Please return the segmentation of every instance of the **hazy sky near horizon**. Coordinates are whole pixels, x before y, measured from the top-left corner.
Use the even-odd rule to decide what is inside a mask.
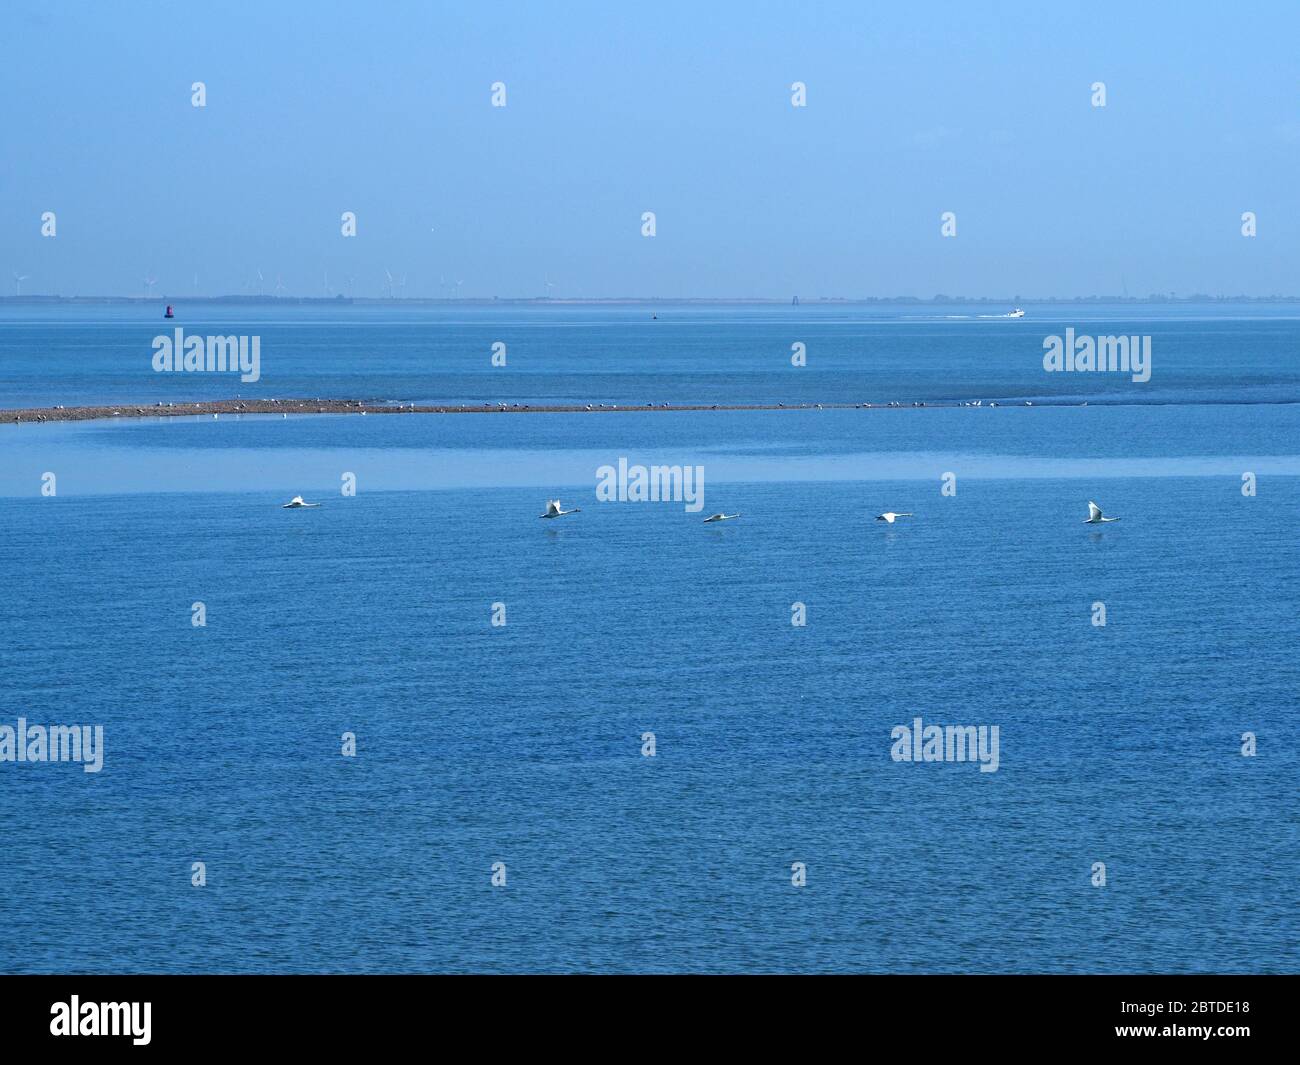
[[[525,3],[39,3],[5,0],[0,23],[0,291],[12,296],[16,271],[26,293],[141,295],[151,274],[159,297],[255,292],[260,268],[266,292],[319,296],[330,290],[381,296],[390,270],[409,296],[704,297],[1015,295],[1299,294],[1297,196],[1300,167],[1300,7],[1286,3],[767,3],[763,2]],[[341,212],[357,212],[357,237],[340,235]],[[1257,213],[1258,237],[1242,237],[1242,212]],[[956,213],[957,237],[940,236],[942,212]],[[790,106],[794,81],[807,83],[807,107]],[[40,235],[44,211],[57,213],[57,237]],[[191,106],[192,82],[206,83],[207,107]],[[507,106],[492,107],[491,85],[505,82]],[[644,211],[656,212],[656,236],[641,236]],[[1105,82],[1107,106],[1092,106],[1093,82]]]

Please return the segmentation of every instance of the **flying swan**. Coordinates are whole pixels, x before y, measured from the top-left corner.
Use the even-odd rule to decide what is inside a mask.
[[[731,515],[723,513],[717,513],[703,519],[703,523],[708,523],[717,522],[739,518],[741,515],[739,512]]]
[[[876,517],[876,521],[884,521],[888,523],[893,524],[897,518],[915,516],[909,512],[897,513],[899,512],[886,512]]]
[[[1089,517],[1083,522],[1089,524],[1097,524],[1121,520],[1118,518],[1104,516],[1100,508],[1094,502],[1090,501],[1088,503],[1089,513]]]
[[[545,513],[539,516],[541,518],[550,519],[569,514],[580,512],[580,508],[574,508],[570,510],[562,510],[560,500],[547,500]]]
[[[291,501],[283,505],[281,509],[290,509],[319,507],[320,503],[306,503],[301,496],[295,496]]]

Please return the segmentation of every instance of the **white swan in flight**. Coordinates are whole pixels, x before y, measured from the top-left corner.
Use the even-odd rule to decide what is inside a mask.
[[[1089,513],[1089,517],[1083,522],[1089,524],[1097,524],[1121,520],[1118,518],[1104,516],[1100,508],[1094,502],[1090,501],[1088,503]]]
[[[703,519],[703,523],[708,523],[717,522],[739,518],[742,514],[738,513],[734,514],[717,513]]]
[[[546,512],[539,516],[541,518],[553,518],[579,512],[581,508],[574,508],[570,510],[562,510],[560,500],[555,500],[548,500],[546,504]]]
[[[886,512],[876,517],[876,521],[884,521],[888,523],[893,524],[897,518],[915,516],[909,512]]]
[[[320,503],[306,503],[301,496],[295,496],[291,501],[283,505],[282,509],[319,507]]]

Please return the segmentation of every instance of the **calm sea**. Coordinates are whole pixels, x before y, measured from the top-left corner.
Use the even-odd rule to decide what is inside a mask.
[[[1293,972],[1300,968],[1298,778],[1300,431],[1300,323],[1281,307],[1034,309],[1020,322],[864,309],[579,308],[411,311],[222,308],[183,320],[187,331],[261,334],[263,380],[243,393],[476,402],[816,402],[1002,398],[1015,406],[944,409],[190,419],[0,426],[0,723],[103,725],[104,767],[0,761],[0,971],[478,971]],[[203,375],[153,375],[148,344],[163,324],[135,309],[0,311],[0,406],[224,398],[241,388]],[[1065,331],[1153,336],[1152,381],[1042,372],[1042,338]],[[595,470],[620,461],[703,467],[704,504],[598,501]],[[999,764],[893,761],[891,730],[920,718],[925,724],[999,726]],[[1083,526],[1090,498],[1121,522]],[[541,522],[546,498],[582,513]],[[319,510],[281,510],[294,493],[323,503]],[[873,520],[884,509],[915,513],[891,527]],[[792,343],[807,344],[808,367],[790,366]],[[508,345],[507,368],[489,365],[496,340]],[[719,509],[743,518],[717,526],[700,520]]]
[[[418,307],[298,305],[179,305],[171,322],[154,306],[0,306],[0,408],[77,404],[174,402],[229,397],[315,397],[480,403],[787,403],[1029,399],[1079,402],[1300,402],[1300,304],[1033,304],[1024,319],[1008,320],[1002,308],[984,305],[610,306],[539,305]],[[1043,373],[1044,338],[1071,328],[1078,334],[1152,337],[1152,380],[1136,390],[1126,374]],[[153,339],[183,334],[259,337],[261,380],[244,384],[222,375],[153,373]],[[792,366],[795,344],[802,345],[807,365]],[[492,365],[493,350],[505,355],[505,367]]]

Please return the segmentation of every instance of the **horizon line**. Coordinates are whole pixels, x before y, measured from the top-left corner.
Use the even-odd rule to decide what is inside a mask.
[[[1120,303],[1124,304],[1300,302],[1300,295],[1273,294],[1262,296],[1195,293],[1185,296],[1169,293],[1144,296],[1103,295],[1028,297],[969,296],[936,295],[932,297],[895,296],[813,297],[655,296],[575,297],[536,296],[430,297],[318,296],[283,296],[242,294],[133,296],[113,295],[0,295],[0,304],[114,303],[135,304],[225,303],[282,305],[291,304],[473,305],[511,303],[571,305],[600,304],[654,305],[669,304],[722,304],[783,306],[877,304],[962,304],[1031,305],[1073,303]]]

